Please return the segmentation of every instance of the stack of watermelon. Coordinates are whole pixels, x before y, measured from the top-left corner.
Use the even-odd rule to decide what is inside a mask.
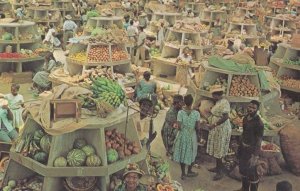
[[[95,149],[92,145],[88,145],[86,140],[84,139],[79,138],[75,140],[73,145],[73,149],[69,151],[66,158],[62,156],[57,157],[54,162],[53,166],[56,167],[64,167],[68,166],[73,167],[85,166],[92,167],[100,166],[102,162],[100,158],[96,153]]]

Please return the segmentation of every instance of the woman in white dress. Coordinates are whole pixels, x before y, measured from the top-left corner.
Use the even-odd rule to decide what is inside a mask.
[[[24,107],[24,99],[22,95],[18,93],[20,88],[20,85],[18,84],[12,84],[11,87],[11,93],[5,95],[1,94],[0,97],[1,98],[7,99],[9,108],[13,115],[13,119],[12,121],[13,127],[17,129],[22,127],[24,123],[24,122],[22,118],[22,114]]]

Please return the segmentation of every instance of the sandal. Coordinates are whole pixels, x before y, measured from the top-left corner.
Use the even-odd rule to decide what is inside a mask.
[[[198,175],[198,173],[196,172],[188,172],[187,177],[197,177]]]

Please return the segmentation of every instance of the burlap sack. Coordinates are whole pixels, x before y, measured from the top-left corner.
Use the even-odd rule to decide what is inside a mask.
[[[284,128],[280,130],[279,135],[280,133],[280,143],[282,152],[286,163],[289,168],[295,175],[300,176],[300,138],[299,140],[300,134],[300,128],[293,124],[289,124],[284,127]]]

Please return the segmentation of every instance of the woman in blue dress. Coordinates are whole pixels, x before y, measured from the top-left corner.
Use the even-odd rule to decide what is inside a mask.
[[[200,115],[198,111],[192,109],[193,97],[189,94],[184,97],[185,107],[180,111],[178,113],[177,119],[179,132],[175,141],[174,149],[173,160],[180,163],[182,172],[181,177],[182,180],[186,179],[186,177],[194,177],[198,175],[198,174],[192,171],[192,166],[196,158],[197,154],[197,136],[196,129],[200,129]],[[185,170],[185,166],[188,165],[188,170],[186,174]]]

